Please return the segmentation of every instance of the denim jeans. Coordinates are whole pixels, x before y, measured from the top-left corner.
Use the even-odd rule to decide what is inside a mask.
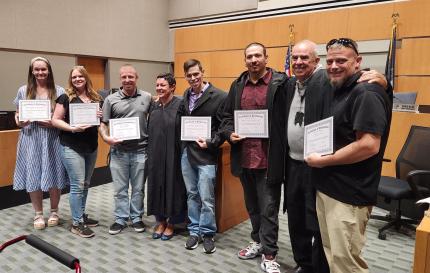
[[[91,153],[79,153],[68,147],[62,145],[62,162],[68,174],[70,182],[70,186],[69,201],[71,210],[73,225],[77,225],[78,223],[83,222],[83,214],[85,213],[85,209],[88,192],[88,190],[93,172],[97,156],[97,150]]]
[[[129,218],[134,223],[141,221],[141,217],[143,214],[143,204],[144,194],[142,190],[145,182],[145,164],[147,157],[146,152],[126,152],[113,148],[111,150],[110,169],[113,181],[114,191],[114,199],[115,207],[114,212],[115,218],[115,222],[125,226]],[[131,198],[128,193],[129,185],[131,185]]]
[[[192,166],[189,162],[187,155],[187,150],[185,149],[182,155],[181,162],[182,172],[187,192],[188,215],[190,222],[188,229],[191,235],[200,236],[204,235],[213,236],[216,232],[215,207],[215,190],[214,190],[216,182],[216,165],[204,165]]]

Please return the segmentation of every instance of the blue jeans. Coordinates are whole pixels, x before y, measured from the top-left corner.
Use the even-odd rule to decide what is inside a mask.
[[[190,222],[188,229],[191,235],[199,236],[206,235],[211,236],[215,235],[217,229],[215,215],[215,195],[216,173],[216,165],[204,165],[192,166],[189,162],[187,155],[187,150],[185,149],[182,155],[181,164],[182,172],[187,192],[188,215]]]
[[[144,186],[145,172],[145,164],[147,157],[146,152],[125,152],[112,148],[111,150],[110,169],[113,181],[114,191],[114,197],[115,207],[114,211],[115,217],[115,222],[125,226],[129,218],[134,223],[141,221],[141,217],[143,214],[143,204],[144,194],[142,190]],[[131,198],[128,193],[129,185],[131,185]]]
[[[62,162],[68,174],[70,182],[70,188],[69,201],[71,210],[73,225],[76,225],[83,222],[83,214],[85,213],[85,209],[88,192],[88,190],[93,172],[97,156],[97,150],[91,153],[79,153],[68,147],[62,145]]]

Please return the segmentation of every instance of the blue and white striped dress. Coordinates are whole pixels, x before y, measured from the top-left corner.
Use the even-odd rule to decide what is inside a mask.
[[[36,122],[32,122],[28,125],[21,129],[18,140],[16,162],[13,184],[14,190],[25,190],[28,192],[32,192],[40,190],[47,191],[52,188],[64,189],[68,184],[68,180],[66,172],[61,160],[61,152],[59,138],[59,130],[55,128],[46,128],[42,127]],[[14,105],[18,106],[19,100],[26,99],[26,86],[22,86],[18,91],[17,96],[14,101]],[[57,97],[65,92],[64,87],[56,86]]]

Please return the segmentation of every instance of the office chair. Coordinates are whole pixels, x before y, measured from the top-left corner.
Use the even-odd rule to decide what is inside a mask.
[[[396,160],[396,178],[392,177],[382,176],[378,188],[378,195],[383,197],[388,204],[392,200],[397,200],[398,206],[394,211],[385,216],[370,215],[370,218],[389,222],[379,229],[378,239],[386,240],[386,231],[393,226],[398,231],[402,226],[412,230],[416,229],[414,225],[418,224],[418,220],[408,219],[402,218],[401,207],[401,201],[407,199],[418,200],[430,196],[430,127],[412,126],[408,136],[404,145]]]

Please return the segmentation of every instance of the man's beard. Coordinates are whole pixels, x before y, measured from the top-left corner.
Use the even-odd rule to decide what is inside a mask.
[[[340,87],[342,87],[346,80],[345,78],[341,78],[343,79],[339,79],[333,80],[335,79],[330,79],[330,83],[335,90],[338,90],[342,88]]]

